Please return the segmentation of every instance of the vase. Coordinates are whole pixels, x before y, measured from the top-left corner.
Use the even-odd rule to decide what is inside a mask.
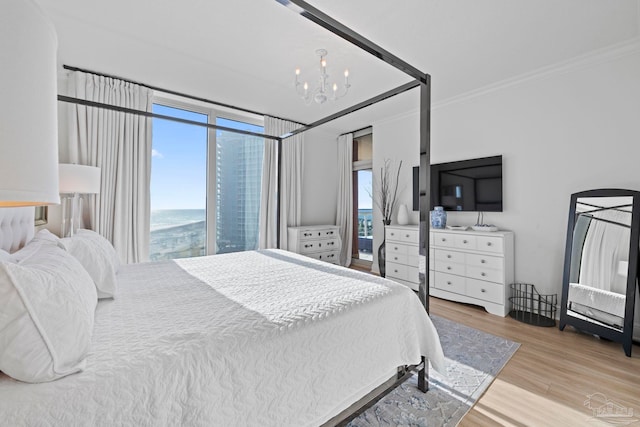
[[[386,241],[386,226],[392,222],[389,220],[383,220],[383,241],[378,249],[378,261],[380,276],[385,278],[386,274],[386,249],[385,245]]]
[[[406,204],[400,204],[398,210],[397,219],[397,223],[400,225],[407,225],[409,222],[409,215]]]
[[[431,213],[431,227],[434,229],[444,229],[446,226],[447,214],[442,206],[435,206],[433,211]]]

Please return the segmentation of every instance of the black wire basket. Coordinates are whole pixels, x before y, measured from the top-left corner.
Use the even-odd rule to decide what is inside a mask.
[[[543,295],[539,294],[533,284],[521,283],[514,283],[510,285],[512,296],[508,298],[512,305],[512,309],[509,314],[513,318],[519,321],[536,326],[548,327],[552,327],[556,325],[555,319],[557,307],[557,294]]]

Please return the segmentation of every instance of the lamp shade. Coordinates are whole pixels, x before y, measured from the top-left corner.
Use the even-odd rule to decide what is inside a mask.
[[[101,169],[97,167],[74,164],[59,164],[59,189],[60,193],[96,194],[100,192],[100,179]]]
[[[60,203],[57,175],[58,152],[57,133],[57,80],[56,69],[57,37],[52,23],[32,0],[1,0],[0,5],[0,61],[2,72],[0,83],[0,206],[24,206]]]

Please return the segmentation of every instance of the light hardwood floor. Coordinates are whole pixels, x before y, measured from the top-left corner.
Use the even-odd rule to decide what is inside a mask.
[[[632,425],[640,426],[640,345],[634,345],[632,358],[626,357],[620,344],[610,342],[579,332],[568,326],[562,332],[556,327],[536,327],[519,322],[509,317],[504,318],[489,314],[479,307],[430,298],[430,313],[521,343],[520,347],[481,398],[461,422],[459,426],[487,426],[500,425],[523,426],[573,426],[614,425],[594,416],[593,412],[586,404],[592,394],[601,393],[593,397],[593,402],[599,406],[604,398],[624,408],[632,408],[636,421]]]

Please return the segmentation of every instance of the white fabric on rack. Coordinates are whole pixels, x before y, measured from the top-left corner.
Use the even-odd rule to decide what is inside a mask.
[[[338,136],[338,166],[339,170],[338,183],[338,193],[336,223],[339,227],[340,236],[342,241],[340,260],[340,264],[347,267],[351,264],[352,256],[353,211],[353,166],[352,162],[353,152],[353,133]]]
[[[112,242],[121,260],[128,263],[148,260],[150,212],[151,132],[151,121],[146,117],[99,108],[70,104],[68,149],[69,153],[68,162],[101,167],[100,193],[89,200],[85,214],[89,221],[88,226]],[[74,71],[70,76],[69,95],[82,99],[149,112],[152,108],[152,91],[148,88],[111,78]]]
[[[287,250],[287,227],[292,226],[297,226],[301,224],[302,199],[303,135],[297,134],[282,141],[281,171],[280,196],[280,248]],[[270,208],[269,201],[275,205],[275,200],[271,198],[276,194],[277,182],[277,166],[267,170],[263,169],[263,180],[260,215],[260,245],[265,244],[264,248],[275,247],[276,221],[272,218],[276,217],[276,208]],[[265,116],[265,124],[264,128],[266,134],[280,136],[297,129],[301,126],[296,123],[268,116]],[[265,143],[265,158],[274,156],[273,151],[278,152],[269,144]],[[267,153],[267,146],[272,151]],[[271,243],[275,246],[265,246]],[[266,190],[265,185],[269,186]]]
[[[584,243],[581,263],[580,278],[580,284],[617,293],[626,294],[627,276],[618,274],[620,261],[628,261],[630,242],[630,229],[620,225],[598,220],[598,218],[604,219],[618,223],[630,225],[631,213],[609,210],[594,213]]]

